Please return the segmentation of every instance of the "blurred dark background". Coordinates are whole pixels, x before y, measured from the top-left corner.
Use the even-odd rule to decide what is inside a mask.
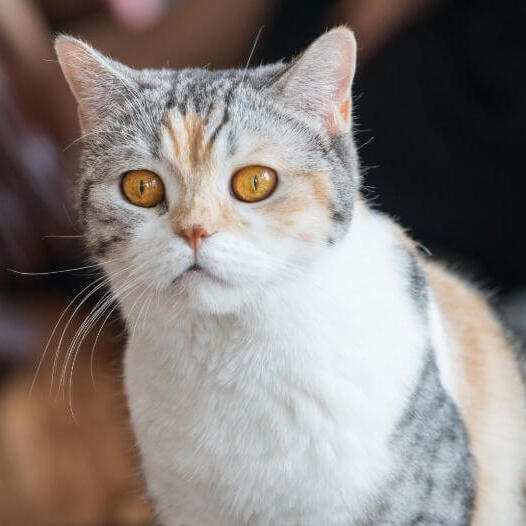
[[[244,66],[261,29],[251,61],[255,64],[293,57],[325,29],[345,22],[355,30],[360,47],[358,71],[354,86],[355,133],[365,173],[365,195],[380,209],[397,218],[424,247],[491,292],[495,307],[518,338],[526,334],[525,210],[526,170],[526,4],[518,0],[319,0],[0,0],[0,496],[0,525],[134,525],[150,523],[150,511],[141,486],[120,387],[119,365],[124,337],[117,317],[110,317],[99,335],[100,322],[80,347],[70,395],[68,386],[61,392],[52,366],[62,330],[67,343],[93,306],[91,298],[79,307],[68,328],[67,321],[81,297],[60,321],[29,396],[37,366],[52,330],[70,300],[98,276],[92,268],[48,275],[23,275],[9,271],[44,273],[85,266],[86,256],[68,197],[69,182],[74,178],[79,150],[75,104],[60,73],[52,48],[53,35],[63,31],[83,38],[105,53],[135,67]],[[60,372],[64,349],[56,360]]]

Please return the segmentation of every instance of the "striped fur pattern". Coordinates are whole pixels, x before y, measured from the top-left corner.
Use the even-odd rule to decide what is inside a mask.
[[[119,301],[129,332],[125,364],[125,380],[132,420],[148,486],[160,521],[165,526],[318,525],[520,525],[526,522],[522,499],[526,460],[526,415],[524,387],[513,350],[480,294],[423,256],[393,221],[369,208],[360,196],[359,162],[351,133],[351,87],[357,48],[351,31],[340,27],[321,36],[300,57],[290,63],[240,70],[134,70],[107,58],[80,41],[65,36],[57,39],[57,52],[66,77],[78,101],[84,149],[76,196],[87,245],[110,279],[115,298]],[[250,204],[236,200],[230,188],[231,174],[248,165],[270,166],[279,174],[277,190],[266,200]],[[121,174],[136,169],[152,170],[165,182],[165,200],[153,208],[140,208],[126,201],[120,189]],[[198,248],[191,247],[180,232],[197,227],[207,233]]]

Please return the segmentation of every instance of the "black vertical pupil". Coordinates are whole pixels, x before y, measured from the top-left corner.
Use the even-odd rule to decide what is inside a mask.
[[[258,179],[257,175],[255,175],[253,180],[254,190],[257,191],[258,187]]]
[[[144,192],[144,190],[145,184],[144,186],[144,182],[141,178],[139,186],[139,192],[141,196]]]

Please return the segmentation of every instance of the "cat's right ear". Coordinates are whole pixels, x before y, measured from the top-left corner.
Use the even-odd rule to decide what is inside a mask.
[[[80,126],[83,134],[95,128],[103,115],[107,114],[108,110],[115,101],[112,96],[126,90],[133,89],[132,69],[106,57],[86,43],[70,36],[62,35],[55,40],[55,48],[60,65],[71,90],[77,101],[78,105]]]

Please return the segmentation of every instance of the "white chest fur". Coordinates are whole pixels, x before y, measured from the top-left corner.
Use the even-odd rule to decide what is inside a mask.
[[[396,461],[388,455],[387,442],[417,376],[424,349],[423,331],[400,274],[390,223],[373,215],[355,219],[347,239],[306,275],[261,297],[243,316],[208,317],[186,313],[172,324],[149,322],[149,329],[137,331],[129,341],[125,363],[125,378],[132,419],[149,488],[163,523],[170,525],[298,524],[313,525],[347,524],[359,518],[369,495],[373,495]],[[160,320],[169,307],[162,302],[149,313],[150,320]]]

